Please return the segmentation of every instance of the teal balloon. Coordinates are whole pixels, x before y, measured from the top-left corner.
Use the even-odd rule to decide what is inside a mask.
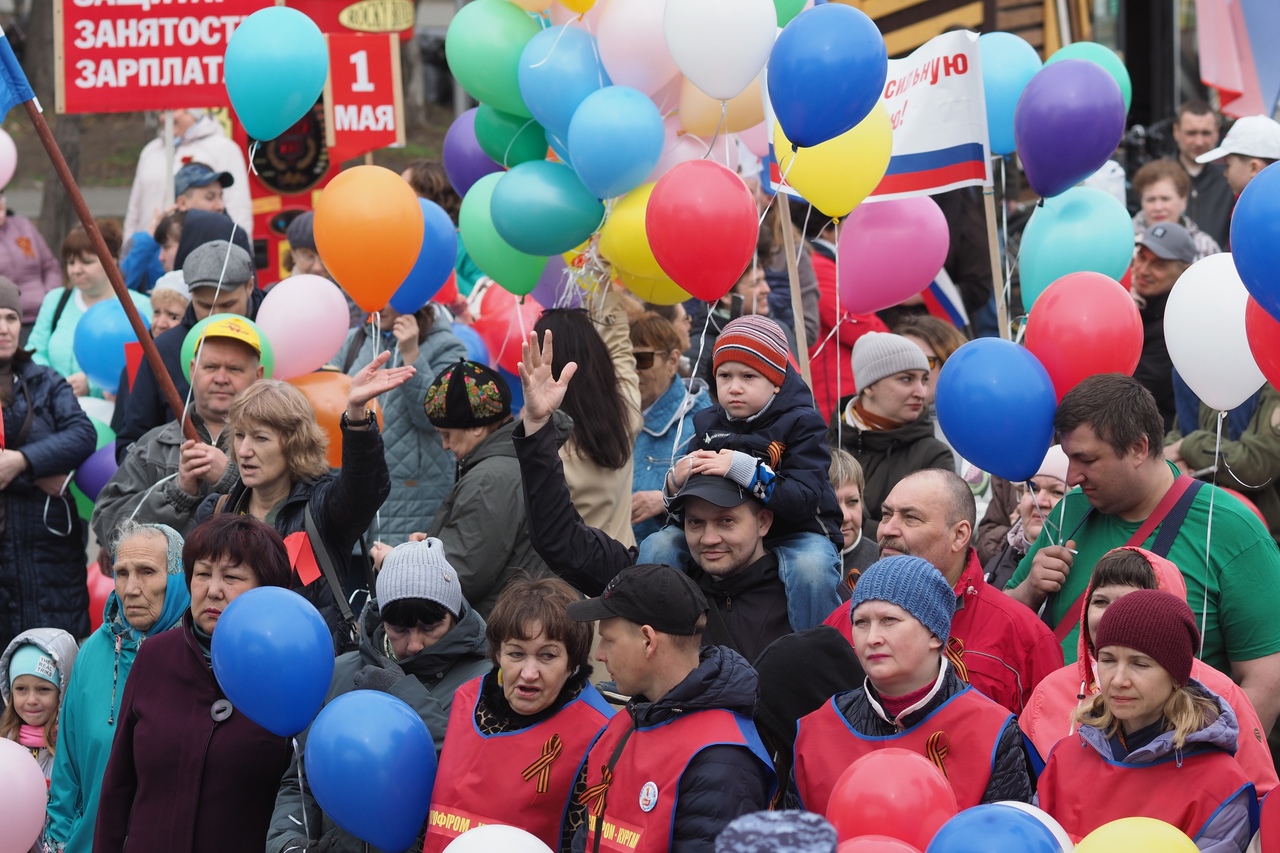
[[[474,126],[475,137],[480,147],[491,160],[506,168],[511,168],[522,163],[546,158],[548,144],[544,129],[533,119],[504,113],[486,104],[480,104],[476,112]]]
[[[518,296],[530,293],[536,286],[548,258],[522,252],[510,245],[495,228],[491,211],[491,204],[496,186],[505,174],[493,173],[484,176],[474,183],[463,200],[459,214],[459,235],[468,255],[480,270],[510,292]]]
[[[284,6],[273,6],[258,10],[241,22],[232,35],[225,54],[224,81],[235,113],[252,139],[264,141],[274,139],[308,113],[322,94],[328,73],[328,45],[318,26],[303,12]]]
[[[978,37],[991,153],[1007,156],[1015,151],[1014,117],[1018,101],[1023,91],[1043,64],[1034,47],[1017,35],[1005,32],[989,32]]]
[[[527,254],[547,256],[566,252],[580,245],[601,225],[605,212],[603,204],[582,182],[569,166],[548,161],[533,161],[516,166],[499,179],[493,192],[491,207],[493,223],[499,235],[514,248]]]
[[[1060,195],[1044,200],[1044,204],[1035,211],[1027,225],[1021,242],[1019,263],[1022,299],[1025,309],[1029,311],[1035,300],[1054,281],[1070,273],[1085,271],[1097,272],[1117,280],[1121,278],[1131,262],[1134,249],[1134,232],[1131,218],[1121,202],[1105,191],[1089,187],[1073,187]]]
[[[1132,81],[1123,60],[1111,49],[1101,44],[1093,42],[1076,42],[1056,51],[1044,64],[1049,65],[1067,59],[1079,59],[1093,62],[1099,65],[1113,77],[1121,89],[1126,115],[1130,108],[1132,100]]]

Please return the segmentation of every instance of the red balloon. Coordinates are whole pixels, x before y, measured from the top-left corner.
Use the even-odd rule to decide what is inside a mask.
[[[884,748],[864,756],[848,767],[836,782],[827,804],[825,817],[835,826],[840,842],[866,835],[885,835],[904,841],[923,851],[940,828],[960,811],[955,796],[948,780],[928,759],[905,748]]]
[[[901,840],[883,835],[868,835],[846,840],[839,844],[837,853],[920,853],[919,849]]]
[[[1052,378],[1058,400],[1087,377],[1102,373],[1121,373],[1131,376],[1141,356],[1144,337],[1141,318],[1135,302],[1127,291],[1113,279],[1096,272],[1076,272],[1058,278],[1037,298],[1028,318],[1025,339],[1027,349],[1037,357]]]
[[[1272,386],[1280,387],[1280,323],[1263,309],[1253,297],[1249,297],[1246,305],[1245,320],[1246,333],[1250,348],[1261,371]]]
[[[758,219],[754,198],[739,176],[722,165],[709,160],[693,160],[678,164],[657,181],[648,202],[645,215],[645,229],[651,250],[660,267],[681,288],[700,300],[713,302],[725,295],[735,284],[752,261],[758,238]]]
[[[103,611],[107,600],[115,588],[113,579],[104,575],[100,570],[98,562],[95,561],[87,567],[87,585],[89,593],[89,616],[92,629],[96,631],[101,625],[103,620]]]
[[[481,301],[481,315],[472,326],[488,346],[493,366],[497,366],[513,374],[517,374],[521,353],[521,344],[525,341],[543,310],[542,306],[528,296],[519,297],[500,287],[490,287],[485,293]]]
[[[456,273],[451,272],[446,282],[442,287],[429,301],[447,306],[451,306],[458,300],[460,295],[456,281]]]

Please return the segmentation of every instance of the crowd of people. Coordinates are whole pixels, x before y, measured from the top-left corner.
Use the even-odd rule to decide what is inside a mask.
[[[1280,157],[1280,124],[1262,116],[1240,119],[1220,141],[1220,117],[1194,100],[1177,112],[1177,157],[1145,164],[1134,176],[1136,253],[1126,282],[1144,320],[1144,352],[1135,375],[1092,375],[1060,399],[1053,445],[1026,483],[978,472],[951,445],[937,421],[933,395],[942,366],[973,334],[915,304],[868,316],[837,315],[831,224],[803,210],[765,219],[756,260],[717,304],[647,305],[609,281],[585,294],[583,308],[546,309],[522,343],[518,378],[474,359],[454,325],[479,315],[485,282],[461,248],[456,302],[368,316],[352,303],[349,335],[326,369],[350,377],[338,433],[327,433],[298,386],[264,377],[268,343],[252,321],[263,298],[251,248],[244,173],[202,110],[179,111],[174,204],[166,207],[162,150],[144,151],[126,225],[98,223],[186,410],[174,413],[149,362],[123,376],[114,392],[90,382],[75,355],[76,330],[94,304],[117,298],[83,228],[66,235],[59,264],[28,222],[0,208],[0,697],[0,735],[30,749],[49,781],[48,814],[36,851],[354,851],[372,849],[322,809],[307,781],[304,732],[293,742],[258,725],[226,699],[209,662],[220,615],[238,595],[258,587],[291,588],[315,605],[332,635],[336,666],[326,701],[363,689],[403,699],[430,731],[440,764],[416,850],[441,851],[470,826],[511,823],[558,851],[754,851],[749,838],[810,833],[834,853],[835,834],[792,808],[822,814],[850,764],[888,746],[924,755],[946,778],[961,808],[1009,800],[1038,805],[1076,840],[1118,817],[1153,816],[1179,827],[1204,851],[1244,851],[1256,832],[1259,800],[1279,784],[1269,740],[1280,712],[1280,424],[1270,385],[1228,416],[1219,443],[1212,413],[1177,376],[1163,343],[1163,307],[1175,280],[1194,260],[1228,248],[1231,203],[1251,178]],[[116,470],[83,520],[68,489],[72,473],[101,446],[96,407],[113,407]],[[287,226],[294,272],[329,277],[308,212]],[[438,163],[417,162],[403,178],[457,219],[458,203]],[[796,228],[804,316],[792,317],[780,228]],[[101,570],[114,584],[101,613],[90,613],[87,573]],[[813,357],[808,381],[797,366],[800,347]]]

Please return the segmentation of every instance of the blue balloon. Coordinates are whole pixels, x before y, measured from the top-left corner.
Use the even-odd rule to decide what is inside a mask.
[[[1009,341],[995,338],[982,338],[964,344],[949,357],[939,376],[936,393],[938,417],[942,430],[959,455],[985,471],[1016,483],[1034,476],[1052,442],[1056,395],[1050,375],[1031,352]]]
[[[323,618],[311,603],[293,591],[278,587],[257,587],[235,598],[219,617],[211,646],[211,660],[215,677],[232,706],[262,727],[284,738],[303,732],[316,716],[328,692],[334,669],[333,639]]]
[[[1280,281],[1275,272],[1280,263],[1280,170],[1274,163],[1264,169],[1248,183],[1235,205],[1230,228],[1230,247],[1237,270],[1246,288],[1255,301],[1274,318],[1280,319]]]
[[[569,251],[584,242],[601,224],[605,211],[599,199],[585,187],[571,168],[565,164],[546,161],[529,161],[516,166],[501,177],[493,191],[490,207],[492,222],[500,237],[518,251],[537,256],[548,256]]]
[[[926,853],[1005,853],[1012,850],[1021,853],[1061,853],[1061,844],[1047,827],[1031,815],[1007,805],[990,803],[964,809],[942,826],[926,848]]]
[[[864,119],[882,96],[887,78],[887,50],[884,40],[874,22],[864,13],[850,6],[832,3],[803,11],[788,24],[777,38],[768,63],[767,89],[776,117],[788,139],[798,147],[811,147],[845,133]]]
[[[466,348],[466,360],[480,364],[491,365],[491,357],[487,344],[479,334],[472,326],[459,322],[454,322],[451,327],[454,333],[462,342]]]
[[[519,376],[511,373],[498,365],[496,369],[499,374],[506,380],[511,392],[511,411],[516,414],[523,408],[524,402],[523,388]]]
[[[273,139],[308,113],[322,94],[328,71],[328,45],[319,28],[307,15],[296,9],[283,6],[271,6],[250,14],[234,31],[225,53],[224,80],[234,111],[251,138],[263,141]]]
[[[1092,187],[1073,187],[1059,196],[1047,199],[1035,210],[1024,231],[1019,253],[1021,291],[1024,308],[1029,311],[1040,294],[1058,278],[1073,272],[1094,271],[1119,281],[1131,262],[1134,249],[1133,225],[1125,206],[1108,192]]]
[[[535,35],[526,45],[519,61],[518,82],[521,95],[531,114],[547,132],[549,140],[553,136],[563,143],[567,138],[571,120],[578,107],[587,96],[599,89],[612,84],[603,66],[595,38],[581,28],[566,26],[553,26]]]
[[[389,694],[374,690],[357,690],[340,695],[322,709],[308,733],[305,749],[305,771],[312,792],[318,804],[343,830],[383,850],[402,851],[414,844],[428,814],[437,767],[433,740],[424,722],[408,704]]]
[[[89,380],[108,393],[116,393],[121,373],[126,364],[124,344],[138,340],[125,310],[117,297],[94,304],[78,319],[73,338],[73,351],[76,359]],[[150,318],[142,313],[143,324],[150,328]]]
[[[443,287],[453,269],[457,255],[458,239],[456,229],[448,214],[435,202],[420,198],[419,202],[424,220],[424,236],[418,259],[407,277],[390,299],[391,308],[402,314],[412,314],[424,306]]]
[[[1023,90],[1042,66],[1042,62],[1034,47],[1017,35],[1005,32],[989,32],[978,37],[991,153],[1006,155],[1015,152],[1014,119],[1016,107]]]
[[[610,86],[589,95],[575,112],[569,128],[569,149],[573,152],[572,167],[586,188],[602,200],[621,195],[640,185],[657,164],[662,155],[664,139],[663,119],[653,101],[639,90],[623,86]]]

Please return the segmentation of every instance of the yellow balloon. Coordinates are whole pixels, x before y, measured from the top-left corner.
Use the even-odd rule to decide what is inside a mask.
[[[561,5],[574,12],[581,14],[590,10],[595,4],[597,0],[560,0]]]
[[[775,123],[773,138],[780,174],[818,210],[831,217],[843,217],[866,198],[882,180],[888,167],[892,146],[892,129],[888,113],[879,102],[863,121],[846,133],[813,147],[795,150],[779,125]]]
[[[665,274],[657,262],[649,245],[645,228],[645,214],[647,205],[655,183],[645,183],[616,200],[600,231],[599,249],[601,256],[619,272],[625,272],[635,277],[653,279],[666,278]]]
[[[1075,853],[1130,853],[1135,850],[1147,853],[1196,853],[1198,848],[1190,838],[1177,828],[1163,821],[1145,817],[1131,817],[1110,822],[1094,830],[1076,846]]]
[[[666,277],[659,279],[637,277],[622,271],[618,272],[620,282],[637,297],[646,302],[656,305],[674,305],[682,303],[693,297],[683,290],[670,279]]]
[[[715,134],[721,119],[721,102],[711,98],[701,91],[686,78],[680,87],[679,116],[682,127],[690,133],[710,139]],[[763,100],[760,89],[760,80],[758,76],[742,93],[728,101],[724,126],[720,126],[720,134],[733,133],[753,127],[764,120]]]

